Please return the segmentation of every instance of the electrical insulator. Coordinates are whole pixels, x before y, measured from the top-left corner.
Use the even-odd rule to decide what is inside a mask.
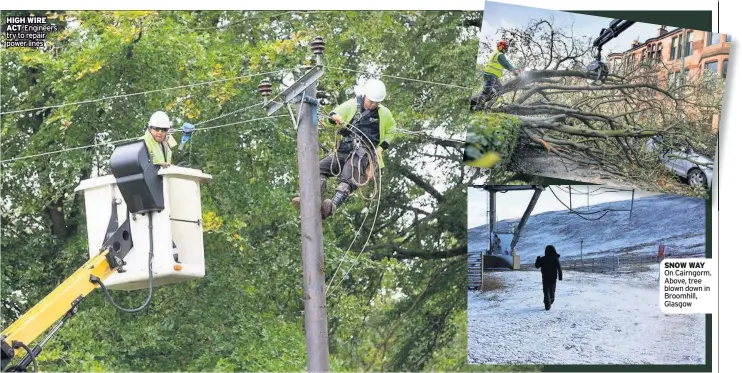
[[[325,47],[325,42],[323,38],[321,37],[316,37],[310,42],[312,52],[316,55],[320,55],[324,53]]]
[[[267,102],[269,96],[270,96],[272,89],[272,85],[269,79],[263,79],[259,85],[258,90],[263,97],[264,98],[264,102]]]
[[[325,48],[325,40],[321,37],[316,37],[310,42],[311,49],[315,56],[315,60],[317,65],[322,65],[322,58]]]

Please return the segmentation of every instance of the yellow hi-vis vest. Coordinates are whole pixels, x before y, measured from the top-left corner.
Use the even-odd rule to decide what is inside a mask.
[[[484,72],[494,75],[500,78],[502,77],[504,68],[502,64],[500,64],[498,60],[500,55],[503,54],[498,50],[493,56],[486,66]]]
[[[172,162],[172,152],[170,148],[170,141],[161,144],[157,142],[147,129],[146,134],[141,137],[145,142],[147,149],[150,154],[151,159],[153,164],[170,163]]]

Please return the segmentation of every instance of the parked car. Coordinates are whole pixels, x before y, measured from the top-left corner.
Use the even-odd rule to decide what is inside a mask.
[[[688,143],[678,151],[664,150],[662,136],[655,136],[646,143],[645,150],[658,152],[659,159],[665,166],[670,171],[686,180],[689,185],[694,186],[702,186],[710,190],[713,177],[713,172],[714,158],[697,153]]]

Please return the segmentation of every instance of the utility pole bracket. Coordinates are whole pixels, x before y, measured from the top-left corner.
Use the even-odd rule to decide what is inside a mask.
[[[319,103],[317,99],[312,97],[306,96],[304,96],[303,101],[303,103],[306,103],[311,106],[312,110],[312,122],[314,126],[318,126],[318,105]]]

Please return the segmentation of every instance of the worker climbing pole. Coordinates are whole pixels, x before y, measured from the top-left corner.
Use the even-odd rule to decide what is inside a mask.
[[[312,40],[311,49],[315,56],[315,64],[293,84],[274,98],[268,101],[271,91],[271,83],[267,79],[260,82],[259,89],[269,116],[286,105],[297,131],[297,150],[299,174],[301,225],[301,240],[304,286],[306,346],[307,350],[309,372],[329,372],[329,353],[326,308],[324,262],[322,223],[320,208],[320,188],[318,126],[318,105],[316,85],[318,80],[324,73],[324,66],[322,58],[326,44],[322,38],[317,37]],[[291,101],[296,101],[297,118],[295,118],[290,105]]]

